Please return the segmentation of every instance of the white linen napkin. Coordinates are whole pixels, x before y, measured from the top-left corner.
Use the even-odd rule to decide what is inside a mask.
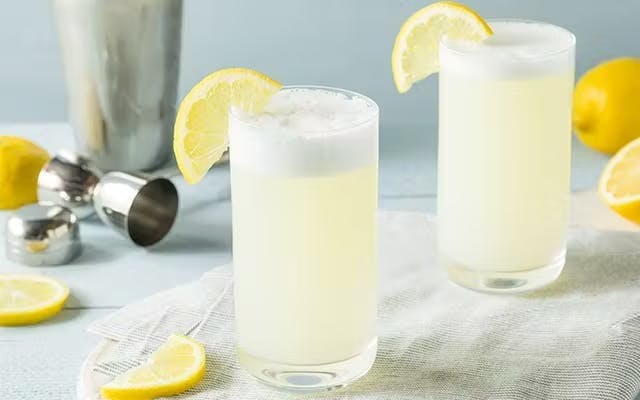
[[[113,376],[140,362],[173,332],[186,333],[205,344],[207,352],[207,375],[197,387],[173,399],[227,399],[258,400],[308,398],[347,399],[519,400],[530,399],[633,399],[640,390],[640,233],[577,228],[571,231],[567,264],[560,278],[548,287],[529,294],[515,296],[482,294],[458,287],[447,280],[446,273],[435,265],[435,219],[423,214],[399,212],[380,212],[380,255],[379,347],[377,360],[368,375],[343,390],[318,394],[299,395],[276,391],[256,382],[238,366],[234,355],[232,266],[217,267],[197,281],[155,295],[139,303],[128,306],[92,324],[89,331],[117,342],[93,369],[108,376]]]

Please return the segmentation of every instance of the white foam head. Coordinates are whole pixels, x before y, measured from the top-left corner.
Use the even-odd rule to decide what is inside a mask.
[[[554,73],[567,72],[573,70],[575,55],[575,36],[568,31],[552,24],[530,21],[506,20],[489,21],[494,34],[480,43],[471,43],[444,39],[440,46],[440,57],[441,71],[471,76],[498,78],[533,78]]]
[[[351,170],[377,161],[378,131],[378,106],[367,97],[355,93],[339,89],[308,86],[299,87],[286,87],[273,96],[263,113],[255,115],[248,114],[236,109],[230,110],[229,121],[229,134],[232,165],[267,173],[294,175],[322,175]]]

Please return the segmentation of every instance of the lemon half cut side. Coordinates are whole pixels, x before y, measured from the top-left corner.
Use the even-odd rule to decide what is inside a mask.
[[[640,224],[640,137],[630,142],[621,149],[610,159],[601,176],[598,187],[598,193],[602,200],[612,209],[620,215],[627,219],[636,223]]]

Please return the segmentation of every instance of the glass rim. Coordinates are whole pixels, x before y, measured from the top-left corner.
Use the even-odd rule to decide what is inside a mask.
[[[312,132],[320,135],[337,133],[357,128],[366,124],[370,123],[374,120],[379,118],[380,108],[376,102],[366,95],[350,90],[336,87],[321,85],[315,85],[297,84],[295,85],[285,85],[281,87],[279,91],[286,90],[300,89],[319,90],[347,95],[351,98],[359,98],[363,100],[372,107],[372,111],[370,115],[368,113],[365,118],[355,123],[344,126],[336,129],[314,130]],[[264,125],[257,124],[247,121],[242,115],[235,111],[234,112],[235,107],[230,106],[228,112],[228,116],[238,122],[248,127],[256,129],[263,129]],[[306,133],[310,131],[302,131]]]
[[[563,54],[575,48],[576,44],[576,38],[574,34],[567,29],[555,24],[547,22],[529,19],[513,18],[490,18],[486,20],[490,27],[492,23],[519,23],[540,25],[553,28],[564,33],[569,40],[567,45],[559,49],[553,50],[525,59],[529,61],[537,61],[542,60]],[[461,56],[475,54],[469,51],[463,51],[455,49],[448,45],[447,44],[447,37],[442,37],[439,44],[449,52]]]

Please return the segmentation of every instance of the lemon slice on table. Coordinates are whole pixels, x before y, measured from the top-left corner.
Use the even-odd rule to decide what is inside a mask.
[[[228,147],[228,110],[230,106],[236,106],[247,112],[261,112],[271,97],[283,86],[262,73],[246,68],[230,68],[216,71],[206,77],[193,87],[183,100],[178,110],[174,127],[174,151],[179,169],[187,182],[193,184],[201,180],[212,165],[219,160]]]
[[[53,279],[44,276],[36,275],[0,274],[0,325],[8,326],[33,324],[52,317],[58,313],[62,308],[69,295],[69,289],[61,283]]]
[[[493,33],[490,27],[484,19],[473,10],[461,4],[448,1],[440,1],[432,4],[416,12],[404,22],[396,39],[392,54],[392,70],[397,90],[401,93],[407,92],[413,84],[439,71],[439,45],[442,38],[446,37],[450,39],[477,42],[484,40]]]
[[[599,195],[607,205],[619,214],[627,219],[640,224],[640,138],[632,141],[619,150],[610,160],[606,166],[601,176],[598,189]]]
[[[198,342],[184,335],[173,334],[153,353],[145,363],[118,376],[111,382],[101,387],[101,396],[108,400],[118,400],[149,399],[182,393],[196,385],[204,377],[206,359],[204,347]]]

